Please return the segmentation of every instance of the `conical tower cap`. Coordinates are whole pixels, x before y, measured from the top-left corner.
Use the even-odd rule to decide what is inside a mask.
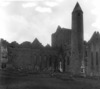
[[[83,13],[83,12],[78,2],[77,2],[73,10],[73,12],[80,11]]]

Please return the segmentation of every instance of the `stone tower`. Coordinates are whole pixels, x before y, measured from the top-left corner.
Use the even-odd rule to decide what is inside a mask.
[[[70,66],[71,70],[70,68],[71,73],[76,74],[80,74],[81,69],[81,65],[83,58],[83,12],[78,2],[77,3],[72,13],[72,27],[71,42],[71,60],[70,64],[71,62]]]

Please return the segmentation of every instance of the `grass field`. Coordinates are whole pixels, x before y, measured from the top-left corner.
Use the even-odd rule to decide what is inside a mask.
[[[100,89],[100,82],[99,80],[87,79],[81,78],[67,79],[65,75],[63,79],[61,78],[52,77],[46,74],[35,74],[21,76],[23,75],[20,76],[14,75],[6,75],[4,74],[0,76],[0,80],[1,84],[0,89]]]

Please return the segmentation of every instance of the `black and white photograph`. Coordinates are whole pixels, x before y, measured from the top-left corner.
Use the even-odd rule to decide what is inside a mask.
[[[100,89],[100,1],[98,0],[0,0],[0,89]]]

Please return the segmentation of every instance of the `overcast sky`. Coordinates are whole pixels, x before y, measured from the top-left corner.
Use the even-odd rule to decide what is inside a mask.
[[[37,37],[42,44],[45,45],[48,43],[50,44],[51,42],[51,34],[55,32],[57,28],[58,25],[65,28],[71,28],[71,15],[72,11],[75,6],[76,2],[78,1],[84,13],[84,38],[87,42],[90,39],[94,31],[99,31],[100,33],[100,0],[0,0],[0,38],[3,38],[8,41],[11,42],[15,40],[16,41],[19,43],[21,43],[24,41],[29,41],[31,42]]]

